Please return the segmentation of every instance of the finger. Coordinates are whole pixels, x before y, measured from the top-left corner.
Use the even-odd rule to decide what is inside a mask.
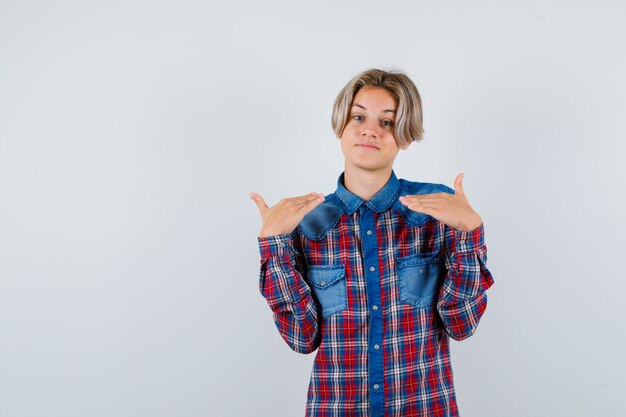
[[[417,211],[417,209],[421,209],[424,205],[425,204],[425,200],[422,198],[414,198],[417,197],[422,197],[420,196],[413,196],[410,198],[400,197],[400,202],[409,208],[414,211]],[[426,205],[427,204],[432,204],[432,201],[426,201]]]
[[[314,192],[310,193],[301,197],[304,201],[314,201],[321,197],[322,197],[323,200],[324,195],[321,193]]]
[[[437,193],[431,193],[412,195],[400,196],[399,198],[400,200],[407,199],[411,200],[412,199],[421,199],[429,197],[444,197],[450,193],[443,192],[439,192]]]
[[[412,203],[407,205],[407,207],[411,210],[415,212],[427,214],[431,215],[438,210],[434,207],[430,205],[420,204],[416,204]]]
[[[421,209],[425,209],[433,211],[438,211],[442,209],[441,205],[440,205],[436,203],[423,203],[419,205],[420,210]]]
[[[431,194],[427,194],[429,195],[414,195],[402,197],[399,198],[399,201],[404,204],[407,205],[412,203],[415,204],[425,201],[432,200]]]
[[[441,193],[439,194],[432,194],[415,196],[408,199],[405,199],[405,201],[410,202],[420,203],[431,202],[439,202],[444,201],[445,197],[446,199],[448,195],[447,193]]]
[[[249,195],[254,201],[257,205],[261,213],[263,213],[268,207],[265,202],[263,198],[259,195],[253,192],[252,191]]]
[[[425,207],[429,207],[438,208],[442,207],[442,202],[439,201],[435,199],[422,199],[420,200],[408,201],[404,204],[410,207],[418,207],[420,208]]]
[[[320,195],[313,198],[309,198],[309,199],[305,201],[299,209],[303,211],[305,215],[306,214],[312,210],[324,201],[324,195]]]
[[[412,195],[408,195],[406,196],[400,196],[399,199],[400,202],[405,205],[408,205],[415,202],[420,201],[416,198],[417,196]]]
[[[455,193],[457,195],[465,195],[462,184],[462,181],[464,177],[464,173],[461,173],[456,176],[454,183]]]
[[[299,202],[299,204],[298,209],[307,208],[312,204],[316,203],[321,202],[325,199],[323,195],[317,195],[308,198]]]
[[[419,201],[410,203],[421,208],[424,207],[441,207],[441,202],[432,200],[423,200]]]
[[[309,200],[317,198],[323,194],[313,192],[305,195],[287,198],[284,200],[291,201],[301,203],[303,203]]]
[[[400,196],[399,198],[399,201],[404,202],[410,202],[419,201],[420,197],[421,199],[423,195],[408,195],[404,196]]]

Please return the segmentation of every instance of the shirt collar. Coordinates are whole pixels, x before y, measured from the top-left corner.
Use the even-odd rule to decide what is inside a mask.
[[[388,210],[392,205],[396,199],[400,188],[400,184],[393,170],[390,177],[387,182],[369,201],[365,201],[361,198],[350,191],[344,186],[344,177],[345,171],[341,173],[337,181],[337,188],[335,192],[348,214],[353,214],[363,203],[369,208],[376,212],[382,212]]]

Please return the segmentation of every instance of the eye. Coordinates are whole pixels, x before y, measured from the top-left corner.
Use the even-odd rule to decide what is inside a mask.
[[[361,121],[363,120],[363,116],[361,115],[354,115],[353,118],[354,120]]]
[[[382,122],[383,126],[389,127],[393,127],[394,125],[395,124],[391,121],[389,120],[385,120],[383,121]]]

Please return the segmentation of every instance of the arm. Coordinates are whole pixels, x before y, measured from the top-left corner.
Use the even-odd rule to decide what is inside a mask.
[[[302,276],[305,271],[305,264],[297,228],[304,216],[324,201],[324,195],[317,193],[310,193],[304,196],[282,199],[274,206],[268,207],[263,198],[255,193],[250,193],[250,197],[254,200],[261,213],[263,225],[258,238],[261,260],[259,289],[273,312],[274,320],[280,334],[292,350],[301,353],[309,353],[315,350],[320,344],[317,308],[310,289]]]
[[[313,298],[309,287],[303,279],[304,260],[297,232],[288,233],[270,236],[258,237],[261,260],[259,289],[273,313],[274,321],[280,334],[291,349],[299,353],[308,354],[317,349],[320,343],[317,307]]]
[[[485,291],[493,285],[494,281],[492,276],[486,266],[487,258],[487,248],[484,242],[484,228],[482,224],[471,231],[462,231],[446,226],[444,250],[447,273],[439,294],[437,309],[449,336],[456,340],[463,340],[471,336],[477,328],[479,321],[487,306],[487,295]]]
[[[454,180],[455,190],[445,187],[444,192],[416,195],[408,195],[399,198],[400,202],[414,211],[430,215],[445,224],[443,249],[445,256],[446,275],[438,297],[437,309],[445,329],[449,336],[456,340],[466,339],[474,333],[487,304],[487,296],[485,292],[495,281],[486,266],[487,256],[482,219],[471,207],[463,189],[462,182],[464,174],[460,173]]]

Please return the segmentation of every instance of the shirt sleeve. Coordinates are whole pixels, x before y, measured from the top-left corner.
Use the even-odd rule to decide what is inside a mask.
[[[312,296],[310,288],[303,278],[306,273],[302,251],[296,228],[292,233],[257,238],[261,255],[259,281],[259,289],[273,313],[273,318],[279,332],[291,349],[299,353],[307,354],[313,352],[320,344],[317,306]]]
[[[471,336],[475,331],[487,305],[487,297],[486,290],[493,285],[494,280],[486,265],[487,259],[487,248],[484,241],[484,224],[470,231],[462,231],[446,226],[444,251],[447,272],[439,294],[437,309],[442,320],[446,331],[450,337],[456,340],[463,340]]]

